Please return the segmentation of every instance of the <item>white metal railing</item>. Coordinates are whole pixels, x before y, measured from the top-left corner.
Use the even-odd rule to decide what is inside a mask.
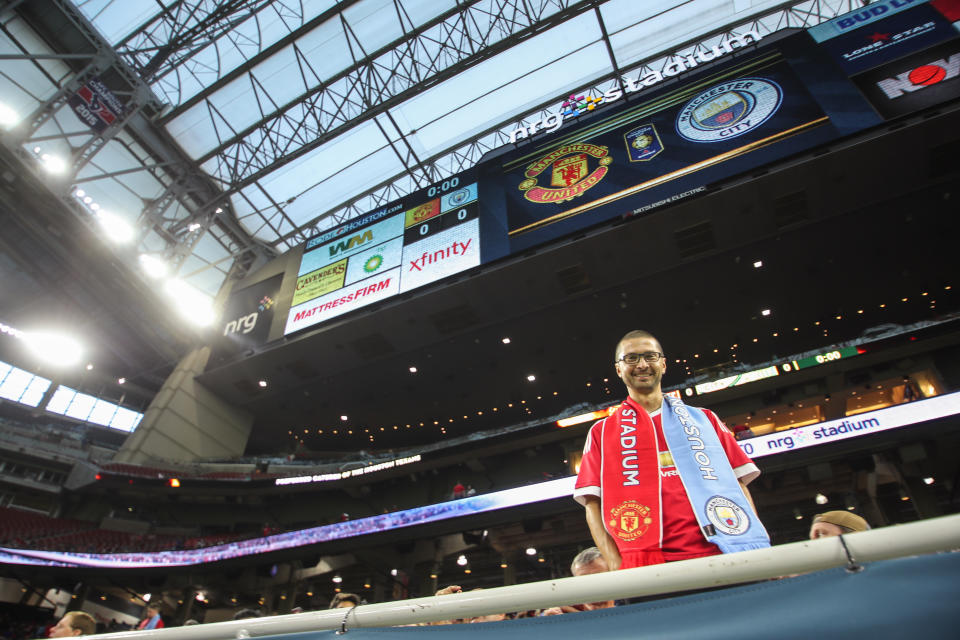
[[[960,515],[952,515],[838,537],[792,543],[769,548],[626,570],[445,595],[365,605],[349,609],[339,609],[147,631],[131,631],[102,635],[97,638],[141,640],[216,640],[346,628],[383,627],[461,618],[562,605],[669,593],[748,582],[844,566],[852,562],[868,562],[956,549],[960,548]]]

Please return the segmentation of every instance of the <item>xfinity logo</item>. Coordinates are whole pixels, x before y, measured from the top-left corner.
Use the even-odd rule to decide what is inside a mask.
[[[956,53],[945,59],[938,59],[922,65],[893,77],[878,81],[877,85],[889,99],[896,99],[907,93],[911,93],[939,83],[943,81],[952,79],[960,75],[960,53]]]

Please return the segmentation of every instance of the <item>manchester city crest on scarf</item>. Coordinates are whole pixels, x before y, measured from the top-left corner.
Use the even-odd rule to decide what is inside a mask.
[[[715,496],[707,502],[705,509],[709,520],[717,529],[729,535],[739,535],[745,533],[748,529],[750,524],[748,515],[741,507],[729,499],[719,496]]]
[[[635,162],[649,161],[659,154],[664,148],[654,124],[644,124],[623,135],[624,137],[630,161]]]

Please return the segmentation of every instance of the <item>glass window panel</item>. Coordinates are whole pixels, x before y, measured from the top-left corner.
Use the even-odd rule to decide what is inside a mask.
[[[63,386],[59,386],[56,390],[45,408],[47,411],[63,415],[67,410],[76,395],[76,391],[68,387]]]
[[[18,368],[13,368],[7,375],[0,386],[0,397],[15,401],[19,401],[21,396],[33,379],[33,374]]]
[[[724,0],[704,0],[700,2],[684,3],[669,10],[649,17],[634,25],[609,35],[620,69],[644,61],[672,48],[679,43],[695,39],[701,34],[733,24],[738,20],[779,5],[771,0],[732,3]]]
[[[393,1],[389,0],[367,0],[346,9],[343,13],[354,34],[367,54],[373,53],[402,35],[398,14]]]
[[[94,24],[108,42],[116,44],[138,27],[149,20],[160,10],[159,3],[155,0],[124,0],[120,2],[113,0],[98,0],[76,3],[81,12]],[[163,0],[163,6],[168,6],[175,0]]]
[[[116,404],[102,400],[97,400],[94,404],[89,414],[88,421],[97,424],[105,426],[109,426],[118,408]]]
[[[123,407],[118,407],[115,415],[109,426],[116,429],[129,432],[133,430],[139,423],[142,419],[143,415],[135,411],[130,410]]]
[[[537,90],[531,90],[531,83],[525,79],[521,79],[495,90],[420,128],[411,138],[418,152],[428,156],[459,142],[472,138],[475,134],[499,123],[512,113],[520,114],[541,101],[543,93],[560,97],[582,85],[606,71],[611,71],[604,45],[599,42],[564,57],[535,72]],[[504,109],[503,105],[510,105],[510,109]]]
[[[30,383],[20,398],[21,403],[35,408],[40,402],[50,385],[52,381],[38,376],[34,376]]]
[[[97,399],[87,394],[77,393],[64,415],[86,421]]]
[[[0,361],[0,384],[2,384],[4,380],[9,373],[13,368],[12,366],[4,362]]]
[[[600,36],[599,27],[592,14],[587,14],[545,32],[475,67],[468,73],[460,74],[409,100],[393,111],[403,116],[403,121],[412,129],[417,129],[461,106],[478,99],[515,80],[522,78],[527,79],[522,85],[525,95],[541,97],[550,91],[540,81],[540,69],[549,65],[559,58],[599,40]],[[498,119],[512,104],[499,104],[491,114],[491,119]],[[603,52],[595,66],[609,64],[608,56]]]
[[[414,25],[418,26],[443,13],[454,7],[457,3],[452,0],[405,0],[402,4],[404,10]]]

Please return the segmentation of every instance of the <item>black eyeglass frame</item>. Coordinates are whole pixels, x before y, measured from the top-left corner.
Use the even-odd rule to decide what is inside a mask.
[[[653,351],[647,351],[649,352],[637,353],[630,353],[624,354],[614,363],[623,362],[626,364],[633,365],[639,364],[641,358],[649,364],[654,364],[660,361],[666,355],[661,352]],[[625,359],[630,356],[636,356],[637,358],[635,362],[630,362]],[[657,359],[651,360],[648,358],[648,354],[655,354]]]

